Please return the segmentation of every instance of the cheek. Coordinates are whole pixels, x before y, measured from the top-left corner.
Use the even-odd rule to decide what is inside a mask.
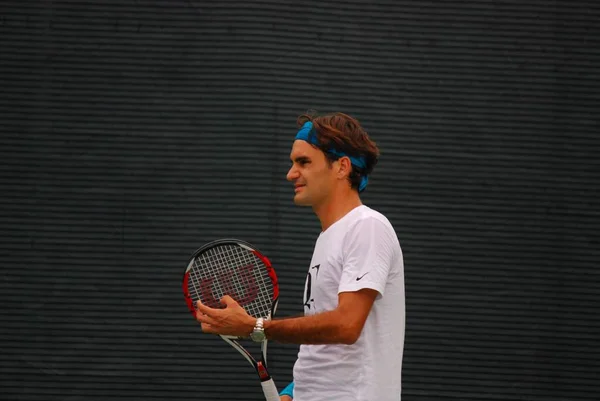
[[[314,174],[311,178],[310,182],[313,186],[321,188],[325,188],[331,186],[332,182],[331,175],[328,170],[324,170]]]

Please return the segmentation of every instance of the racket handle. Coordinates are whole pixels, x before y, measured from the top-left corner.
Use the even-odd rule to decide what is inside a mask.
[[[261,382],[262,387],[266,400],[267,401],[279,401],[280,397],[274,382],[272,378],[268,380],[263,382]]]

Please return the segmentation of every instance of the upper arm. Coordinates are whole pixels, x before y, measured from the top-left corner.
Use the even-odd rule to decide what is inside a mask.
[[[337,310],[343,322],[343,329],[348,335],[348,344],[356,342],[360,335],[376,298],[379,293],[375,289],[365,288],[360,290],[351,292],[341,292],[338,296],[338,305]]]
[[[359,221],[347,235],[344,245],[344,265],[338,289],[338,309],[346,330],[352,334],[352,342],[356,341],[360,335],[373,305],[378,296],[383,296],[395,258],[395,233],[381,221],[375,218],[369,218]]]
[[[343,247],[343,268],[337,293],[357,291],[366,288],[376,290],[383,296],[390,276],[393,272],[393,266],[396,262],[398,243],[392,228],[375,218],[367,218],[358,222],[347,234]]]

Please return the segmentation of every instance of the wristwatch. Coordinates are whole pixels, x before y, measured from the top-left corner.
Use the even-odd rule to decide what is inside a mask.
[[[264,318],[257,318],[255,326],[250,336],[251,339],[256,342],[261,342],[265,340],[266,336],[264,330]]]

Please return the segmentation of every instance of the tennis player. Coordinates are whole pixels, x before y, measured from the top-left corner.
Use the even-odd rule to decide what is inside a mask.
[[[364,401],[399,401],[401,397],[402,364],[405,333],[405,300],[403,255],[394,228],[385,216],[363,204],[360,198],[379,156],[379,150],[356,119],[342,112],[320,116],[306,113],[298,118],[298,131],[290,153],[291,167],[286,177],[294,186],[295,205],[312,207],[321,224],[321,231],[317,238],[305,285],[304,316],[266,321],[249,315],[229,295],[223,298],[226,309],[212,309],[199,303],[197,317],[205,333],[244,336],[263,330],[269,340],[300,344],[298,357],[293,370],[293,381],[280,393],[282,401]]]

